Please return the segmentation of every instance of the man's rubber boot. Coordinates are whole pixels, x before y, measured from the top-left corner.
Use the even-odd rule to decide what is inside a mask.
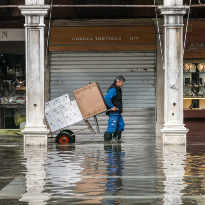
[[[106,142],[112,140],[112,134],[107,132],[105,132],[104,135],[104,142]]]
[[[113,139],[118,140],[122,139],[121,138],[121,135],[122,131],[116,130],[113,134]]]

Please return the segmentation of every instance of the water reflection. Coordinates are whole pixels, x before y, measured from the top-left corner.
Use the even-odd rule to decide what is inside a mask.
[[[74,191],[76,196],[76,201],[78,197],[78,203],[83,204],[100,204],[103,197],[102,196],[104,192],[105,188],[105,184],[106,180],[104,170],[104,155],[101,149],[99,149],[96,145],[94,149],[91,144],[83,147],[85,148],[80,147],[82,149],[81,152],[85,157],[84,160],[82,164],[83,169],[80,173],[81,177],[81,181],[77,182],[76,187]],[[79,154],[80,150],[81,149],[77,149],[75,153]]]
[[[23,194],[20,200],[21,201],[26,202],[30,205],[36,204],[41,205],[45,205],[47,200],[49,200],[50,196],[48,193],[43,193],[45,184],[46,184],[45,177],[46,179],[46,174],[45,165],[47,157],[47,147],[45,146],[41,147],[31,146],[25,146],[24,151],[24,156],[25,160],[24,164],[27,169],[26,176],[26,185],[27,189],[26,193]]]
[[[101,204],[102,202],[110,204],[120,204],[121,200],[116,200],[116,196],[120,196],[123,184],[122,180],[124,165],[123,167],[125,152],[121,148],[121,143],[109,144],[105,144],[102,151],[102,143],[98,146],[90,143],[91,144],[77,145],[78,146],[70,145],[56,146],[56,149],[49,150],[47,160],[47,169],[46,190],[50,193],[53,200],[61,201],[66,198],[66,202],[73,202],[81,204]]]
[[[182,201],[181,196],[184,194],[181,192],[184,188],[185,184],[183,180],[183,179],[185,172],[185,168],[184,170],[185,164],[184,164],[186,153],[186,146],[184,145],[169,145],[163,147],[163,156],[164,172],[166,179],[164,182],[164,188],[165,192],[164,197],[164,205],[172,205],[170,204],[177,205],[182,204]]]
[[[205,146],[203,145],[198,145],[196,150],[196,146],[192,145],[187,145],[187,154],[185,162],[185,174],[184,179],[183,179],[186,184],[186,186],[183,191],[184,195],[187,198],[183,199],[183,203],[187,203],[188,202],[193,204],[205,204],[204,199],[205,199],[204,194],[205,196]]]
[[[75,150],[75,146],[73,145],[56,145],[56,149],[50,151],[48,156],[47,163],[47,184],[46,188],[51,191],[52,198],[53,197],[58,197],[60,196],[68,198],[74,196],[75,194],[73,190],[76,185],[77,182],[81,181],[81,179],[79,173],[83,170],[82,165],[83,160],[84,162],[84,157],[82,156],[76,156],[74,152]]]
[[[25,147],[24,154],[24,164],[27,170],[26,175],[26,184],[27,190],[20,198],[21,203],[36,204],[42,205],[47,204],[112,204],[153,204],[177,205],[186,204],[205,204],[204,200],[205,192],[205,146],[201,145],[196,146],[190,145],[186,147],[182,145],[168,146],[156,145],[148,139],[143,141],[141,139],[135,142],[132,141],[119,143],[89,142],[78,143],[66,145],[50,144],[47,149],[43,147]],[[18,179],[12,180],[0,193],[0,198],[6,196],[4,190],[10,190]],[[22,191],[19,196],[23,193]]]
[[[122,151],[120,142],[113,144],[104,145],[104,149],[107,155],[106,161],[107,163],[107,176],[106,189],[104,189],[110,193],[107,194],[114,196],[119,196],[122,189],[123,184],[122,181],[122,177],[119,177],[123,175],[123,173],[122,172],[124,168],[123,166],[125,153]],[[105,203],[114,204],[119,204],[123,201],[117,200],[112,200],[112,197],[106,201],[105,202]]]

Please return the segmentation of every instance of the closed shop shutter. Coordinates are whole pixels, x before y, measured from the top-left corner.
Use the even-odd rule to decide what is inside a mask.
[[[143,137],[147,137],[154,136],[155,130],[155,92],[155,52],[51,52],[50,57],[50,90],[51,100],[66,93],[68,93],[72,100],[74,100],[73,91],[88,84],[94,82],[98,82],[104,95],[106,95],[108,87],[112,84],[115,77],[122,74],[126,80],[125,84],[122,89],[123,95],[123,105],[124,111],[123,116],[126,125],[126,129],[124,133],[126,136]],[[97,116],[98,117],[101,133],[102,133],[106,130],[108,117],[104,113]],[[69,128],[73,131],[77,131],[85,127],[85,123],[79,123],[76,125]],[[91,134],[89,130],[79,135]],[[94,126],[94,121],[90,118],[90,123]]]

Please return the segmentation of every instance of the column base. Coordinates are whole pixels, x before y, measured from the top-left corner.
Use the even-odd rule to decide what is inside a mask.
[[[167,125],[165,124],[163,128],[164,129],[161,129],[162,140],[164,145],[168,145],[179,144],[186,144],[186,135],[189,130],[185,128],[183,124],[181,125]]]
[[[47,146],[48,138],[48,137],[49,129],[48,131],[45,125],[33,126],[29,126],[31,125],[27,126],[26,124],[24,131],[23,129],[22,132],[24,136],[24,145],[40,145]]]

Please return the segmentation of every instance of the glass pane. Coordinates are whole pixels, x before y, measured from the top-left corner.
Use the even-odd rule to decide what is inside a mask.
[[[25,56],[23,55],[9,54],[0,54],[0,129],[18,129],[21,127],[21,123],[25,122],[26,120],[26,106],[25,108],[26,100],[26,88],[25,65]]]

